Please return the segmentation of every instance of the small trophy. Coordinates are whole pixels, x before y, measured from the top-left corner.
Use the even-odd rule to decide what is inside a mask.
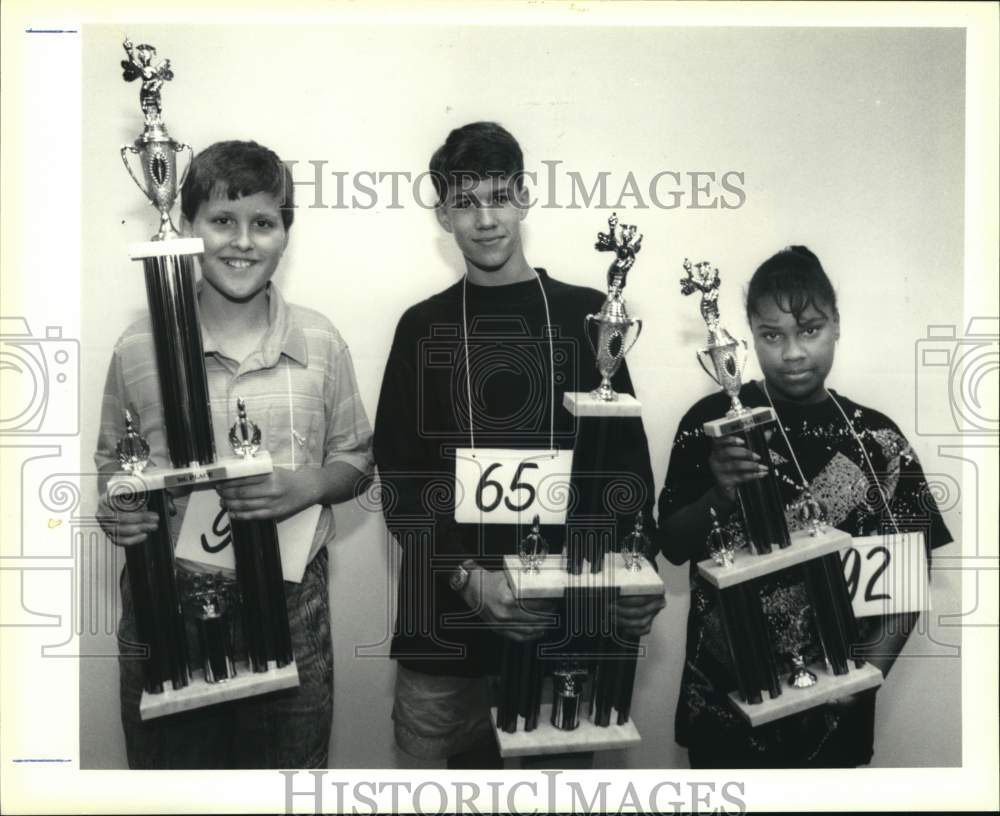
[[[212,684],[226,682],[236,676],[231,630],[232,624],[230,611],[235,605],[236,588],[233,580],[225,578],[221,573],[211,574],[196,573],[186,577],[182,593],[190,615],[196,622],[201,661],[205,681]]]
[[[291,647],[275,521],[230,521],[236,565],[235,586],[226,589],[224,580],[191,579],[185,569],[183,586],[179,586],[171,538],[166,526],[165,490],[272,472],[269,453],[260,450],[260,430],[248,420],[245,403],[238,399],[238,421],[229,435],[235,458],[216,457],[192,258],[203,251],[203,240],[179,238],[169,216],[177,195],[176,154],[190,148],[171,139],[162,120],[161,87],[174,76],[168,60],[157,63],[155,47],[124,42],[127,59],[121,62],[126,82],[141,79],[140,104],[146,122],[142,135],[120,152],[132,178],[160,213],[160,229],[151,240],[130,246],[130,257],[142,260],[161,397],[168,462],[148,469],[150,447],[135,429],[132,414],[125,412],[125,434],[117,449],[123,472],[108,480],[109,499],[145,495],[149,508],[161,518],[160,527],[139,546],[127,548],[126,555],[139,636],[149,650],[140,715],[144,720],[226,701],[296,686],[300,683]],[[238,670],[229,633],[233,623],[230,611],[239,605],[249,671]],[[197,631],[203,661],[192,671],[186,630]],[[143,181],[128,167],[128,152],[140,157]],[[164,694],[166,682],[172,683],[173,694]]]
[[[584,682],[589,673],[580,666],[569,664],[558,667],[553,673],[554,680],[552,712],[550,721],[554,727],[562,731],[572,731],[579,727],[580,721],[581,700]]]
[[[736,548],[731,536],[721,528],[714,507],[710,507],[710,513],[712,520],[712,526],[708,537],[707,548],[709,554],[718,566],[731,567],[734,563]]]
[[[547,542],[540,532],[540,517],[536,514],[533,519],[531,531],[519,544],[519,555],[525,571],[535,574],[540,572],[539,566],[543,563],[548,552],[548,546]]]
[[[625,539],[622,552],[625,568],[632,573],[642,570],[645,555],[649,552],[651,544],[649,537],[643,531],[642,513],[637,513],[633,531]]]
[[[809,531],[811,536],[815,537],[827,532],[828,528],[826,507],[813,496],[813,494],[807,485],[803,491],[802,497],[795,509],[799,520]]]
[[[850,545],[851,536],[823,525],[823,509],[807,489],[797,512],[808,529],[789,534],[779,484],[772,468],[764,477],[740,484],[736,492],[741,533],[721,525],[714,508],[710,508],[711,528],[706,543],[709,558],[698,563],[698,573],[716,589],[737,688],[729,697],[741,715],[754,727],[880,684],[883,676],[878,668],[849,656],[857,634],[856,622],[844,578],[838,551]],[[729,397],[730,407],[725,416],[703,424],[704,433],[712,439],[735,434],[767,466],[772,460],[765,428],[778,419],[770,407],[747,408],[740,402],[741,377],[747,356],[746,344],[737,341],[721,326],[717,301],[721,282],[718,270],[707,262],[692,264],[685,258],[681,290],[684,295],[701,292],[700,312],[708,328],[708,346],[698,353],[698,361]],[[786,571],[799,594],[777,594],[762,587],[763,578]],[[803,655],[812,631],[817,633],[824,660],[809,669]],[[792,662],[793,672],[784,696],[779,665],[783,656]],[[746,551],[737,546],[737,538],[745,541]]]

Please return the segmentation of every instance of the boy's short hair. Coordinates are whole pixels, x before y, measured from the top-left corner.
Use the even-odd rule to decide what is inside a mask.
[[[264,192],[273,195],[280,203],[281,216],[286,231],[291,227],[294,215],[294,188],[289,170],[273,151],[253,141],[230,140],[213,143],[194,157],[181,190],[181,211],[188,223],[193,221],[201,204],[213,196],[226,196],[231,200]]]
[[[817,256],[805,246],[795,245],[781,250],[761,264],[754,273],[748,286],[746,298],[746,314],[749,322],[754,314],[758,314],[756,308],[761,299],[771,299],[781,311],[794,315],[797,323],[801,323],[801,315],[810,305],[825,316],[839,320],[836,294],[832,284]],[[832,311],[832,315],[828,315],[826,310]]]
[[[522,185],[524,169],[523,154],[518,142],[505,128],[494,122],[476,122],[451,130],[444,144],[436,150],[431,159],[429,168],[432,181],[440,204],[444,203],[451,188],[471,189],[472,183],[491,178],[506,178],[515,182],[519,189]]]

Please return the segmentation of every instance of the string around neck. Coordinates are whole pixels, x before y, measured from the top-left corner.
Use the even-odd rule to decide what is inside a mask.
[[[890,506],[888,499],[878,478],[872,462],[862,442],[851,421],[835,396],[824,385],[824,394],[831,399],[841,415],[859,449],[872,477],[873,481],[897,535],[900,533],[900,528]],[[793,462],[800,477],[803,490],[810,491],[809,482],[806,478],[790,441],[784,429],[783,424],[772,399],[765,378],[762,382],[762,388],[770,406],[776,417],[779,429],[789,451]]]
[[[470,440],[470,447],[474,453],[476,447],[472,405],[473,397],[471,382],[469,347],[469,337],[467,311],[467,299],[468,273],[463,277],[462,296],[462,311],[464,358],[467,392],[467,400]],[[551,315],[545,289],[540,276],[536,270],[531,268],[541,291],[546,317],[546,327],[549,344],[550,400],[550,426],[549,449],[554,451],[555,380],[554,363],[554,343],[552,335]]]

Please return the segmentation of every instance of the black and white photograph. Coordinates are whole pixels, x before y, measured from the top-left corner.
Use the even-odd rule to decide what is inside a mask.
[[[989,809],[997,806],[997,478],[1000,429],[1000,304],[997,297],[998,9],[988,4],[717,4],[528,2],[474,6],[449,3],[87,9],[15,3],[4,9],[2,401],[3,777],[12,812],[699,812]]]

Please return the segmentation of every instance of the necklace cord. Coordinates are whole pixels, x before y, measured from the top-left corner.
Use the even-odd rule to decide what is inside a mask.
[[[469,337],[467,313],[467,294],[468,274],[463,278],[462,299],[463,340],[465,359],[465,369],[467,390],[470,442],[471,450],[475,451],[475,441],[473,415],[469,346]],[[550,380],[550,450],[554,450],[555,379],[554,364],[554,345],[550,312],[547,296],[541,278],[536,270],[532,269],[541,291],[546,317],[546,324],[549,344]]]
[[[852,436],[860,449],[886,511],[889,516],[897,535],[900,533],[900,528],[892,511],[887,497],[878,478],[870,458],[858,434],[843,408],[832,392],[824,388],[826,395],[831,399],[843,418]],[[791,455],[792,460],[801,479],[803,489],[809,492],[809,483],[805,476],[789,439],[785,431],[768,389],[766,379],[762,380],[763,390],[770,406],[777,420],[778,427]]]

